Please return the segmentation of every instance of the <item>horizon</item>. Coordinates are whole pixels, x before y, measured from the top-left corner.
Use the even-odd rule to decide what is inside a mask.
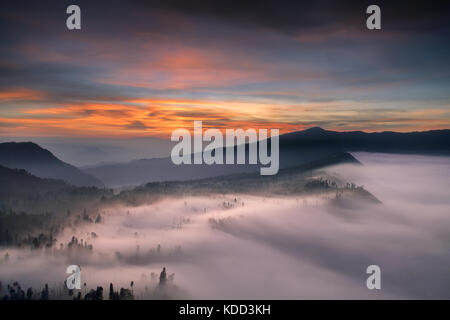
[[[374,133],[419,133],[435,131],[445,131],[450,130],[450,127],[446,128],[438,129],[430,129],[418,130],[406,131],[384,130],[373,131],[361,130],[339,130],[327,129],[323,127],[319,126],[310,126],[312,127],[307,127],[300,130],[284,132],[279,135],[280,136],[293,133],[300,132],[308,131],[314,129],[318,129],[331,132],[342,133],[360,132],[369,134]],[[30,136],[11,136],[13,137],[5,136],[0,136],[0,143],[17,142],[17,143],[24,142],[34,142]],[[170,138],[162,138],[150,136],[141,136],[139,137],[120,137],[114,138],[120,140],[138,140],[151,139],[166,140],[170,140]],[[38,139],[42,139],[42,138],[50,140],[55,139],[57,140],[63,138],[56,136],[37,136]],[[179,128],[190,130],[191,134],[194,131],[189,128]],[[224,134],[224,129],[218,129]],[[203,131],[209,128],[210,127],[204,128],[203,127]],[[84,140],[81,137],[79,141]],[[228,128],[231,129],[238,129],[236,128]]]
[[[171,150],[177,143],[166,139],[147,137],[129,138],[125,137],[118,139],[99,139],[86,141],[83,139],[73,138],[68,141],[57,137],[35,137],[30,140],[28,137],[17,137],[11,140],[6,137],[0,136],[0,144],[11,143],[31,143],[51,152],[54,156],[63,161],[81,168],[90,168],[102,165],[126,163],[142,160],[161,159],[170,157]],[[384,133],[405,134],[445,131],[450,131],[450,129],[442,129],[404,132],[386,131],[367,132],[362,130],[342,131],[329,130],[318,126],[314,126],[302,130],[278,134],[280,137],[291,134],[306,132],[319,129],[324,132],[347,133],[382,134]],[[108,160],[103,160],[105,152],[109,154]],[[190,133],[193,134],[192,128],[189,128]],[[202,128],[203,133],[208,128]],[[246,140],[245,145],[249,142]],[[151,152],[146,150],[151,149]],[[221,131],[224,136],[225,133]]]

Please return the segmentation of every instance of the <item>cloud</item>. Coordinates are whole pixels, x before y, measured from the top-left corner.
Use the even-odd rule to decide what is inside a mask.
[[[446,111],[450,101],[448,90],[450,79],[446,70],[450,48],[446,43],[448,27],[448,8],[439,3],[433,7],[427,4],[403,3],[408,10],[390,2],[379,3],[383,10],[383,32],[372,33],[365,29],[365,3],[320,1],[312,3],[298,1],[281,3],[273,1],[239,3],[194,1],[187,4],[183,1],[141,1],[108,3],[108,12],[103,11],[102,3],[82,1],[84,28],[78,33],[69,32],[61,22],[60,13],[66,11],[62,2],[42,4],[43,22],[37,23],[34,11],[38,5],[24,7],[20,2],[2,4],[0,23],[9,26],[1,47],[0,116],[2,121],[19,125],[10,135],[79,135],[126,136],[144,132],[128,130],[127,125],[138,120],[150,129],[145,133],[163,137],[174,128],[189,126],[193,117],[199,117],[217,127],[233,126],[256,127],[264,123],[288,131],[301,129],[310,124],[328,124],[327,129],[354,130],[416,130],[448,128],[449,117]],[[68,108],[53,114],[45,123],[46,112],[39,114],[38,110]],[[92,109],[97,105],[121,105],[120,110]],[[396,114],[382,114],[381,108],[398,110]],[[148,107],[147,114],[132,108],[136,105]],[[59,116],[74,120],[64,123],[55,118]],[[77,116],[72,109],[74,105],[82,106]],[[411,111],[411,116],[399,115],[404,110]],[[434,114],[434,110],[440,110],[440,119]]]
[[[24,88],[15,88],[17,89],[12,89],[0,91],[0,100],[3,102],[10,102],[11,100],[28,101],[42,100],[45,96],[45,93],[35,90]]]
[[[365,10],[372,3],[368,1],[356,1],[348,0],[337,2],[329,0],[320,0],[313,3],[309,1],[279,1],[271,0],[262,2],[256,0],[243,3],[239,1],[219,1],[213,2],[206,0],[196,0],[192,1],[172,0],[162,2],[153,0],[139,0],[135,2],[151,7],[187,15],[205,16],[215,18],[231,24],[239,24],[272,29],[287,33],[294,33],[302,30],[306,32],[319,29],[332,31],[342,25],[353,26],[353,30],[362,30],[358,27],[365,22],[366,17]],[[404,31],[413,32],[424,30],[425,26],[437,28],[448,27],[444,20],[450,10],[446,1],[439,1],[432,3],[426,3],[410,1],[378,1],[377,4],[383,9],[383,20],[389,27]]]
[[[127,129],[136,130],[145,130],[149,128],[149,127],[144,124],[143,122],[139,121],[134,121],[132,122],[126,126]]]

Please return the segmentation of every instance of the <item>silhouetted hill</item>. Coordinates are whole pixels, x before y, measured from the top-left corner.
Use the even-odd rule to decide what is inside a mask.
[[[317,127],[302,131],[285,134],[280,137],[280,147],[300,149],[318,149],[323,148],[350,152],[355,151],[380,152],[387,153],[404,153],[433,154],[450,155],[450,130],[436,130],[420,132],[401,133],[395,132],[381,132],[367,133],[360,131],[342,132],[330,131]]]
[[[302,131],[286,134],[280,136],[280,169],[300,166],[327,160],[335,155],[343,152],[356,151],[400,153],[436,154],[450,155],[450,130],[439,130],[423,132],[402,133],[388,132],[377,133],[351,132],[341,132],[329,131],[316,127]],[[165,181],[178,181],[198,179],[233,174],[239,174],[259,171],[260,165],[174,165],[170,158],[160,158],[158,159],[143,159],[125,163],[102,165],[85,169],[89,173],[97,177],[109,186],[137,185],[148,182]],[[269,138],[268,145],[272,144]],[[245,148],[248,152],[248,143]]]
[[[58,191],[65,189],[69,189],[74,187],[61,180],[39,178],[29,173],[23,169],[12,169],[0,166],[0,197],[9,196],[26,196]]]
[[[84,172],[77,168],[58,159],[49,151],[40,147],[37,144],[30,142],[19,143],[11,142],[0,144],[0,165],[10,168],[24,169],[32,174],[42,178],[60,179],[76,186],[91,186],[102,187],[103,183],[98,179]]]
[[[350,153],[338,153],[327,159],[291,168],[281,169],[277,175],[267,176],[262,176],[257,172],[241,174],[235,174],[217,177],[185,181],[175,181],[153,182],[142,185],[130,190],[123,191],[112,200],[118,203],[126,203],[130,205],[139,205],[156,201],[162,197],[169,196],[174,197],[190,195],[231,194],[262,194],[270,196],[277,195],[293,195],[313,193],[319,193],[323,194],[331,193],[333,198],[339,188],[340,192],[345,192],[353,199],[358,199],[375,203],[381,203],[377,198],[363,188],[320,172],[314,171],[323,167],[345,163],[360,164]],[[316,177],[316,173],[320,175],[320,178]]]
[[[50,152],[31,142],[29,143],[0,143],[0,165],[12,168],[22,168],[39,177],[61,179],[77,186],[102,186],[102,180],[109,186],[137,185],[155,181],[177,181],[190,180],[235,174],[257,172],[261,165],[174,165],[170,158],[148,159],[143,159],[125,163],[107,164],[85,169],[86,173],[75,167],[61,161]],[[367,133],[359,131],[347,132],[336,132],[317,127],[291,133],[280,136],[280,169],[294,167],[325,160],[340,152],[364,151],[373,152],[431,154],[450,155],[450,130],[438,130],[422,132],[401,133],[391,132]]]
[[[107,186],[113,186],[140,185],[148,182],[167,181],[180,181],[193,180],[238,174],[243,174],[256,172],[260,173],[261,164],[230,164],[223,165],[217,164],[209,165],[205,164],[193,165],[177,165],[173,164],[171,158],[150,159],[143,159],[125,163],[103,165],[84,169],[89,173],[104,181]],[[317,163],[324,163],[329,159],[334,157],[339,151],[330,149],[322,150],[317,149],[309,150],[299,153],[297,149],[287,148],[280,148],[280,169],[301,166],[306,166]],[[249,145],[246,146],[246,163],[248,163],[248,153]],[[235,163],[237,154],[235,146]],[[226,156],[226,149],[222,155]]]
[[[217,164],[209,165],[205,164],[191,165],[176,165],[172,163],[171,158],[150,159],[142,159],[126,163],[103,165],[84,169],[89,173],[104,181],[107,186],[123,186],[138,185],[149,182],[164,181],[181,181],[192,180],[237,174],[243,174],[255,172],[260,172],[261,164],[231,164],[221,165]],[[288,150],[280,149],[280,169],[316,163],[332,158],[337,152],[326,150],[310,150],[301,154],[293,153]],[[226,151],[223,152],[225,157]],[[248,152],[248,145],[246,149]]]

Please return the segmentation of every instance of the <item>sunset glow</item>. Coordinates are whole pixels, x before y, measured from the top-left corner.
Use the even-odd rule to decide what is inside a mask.
[[[440,34],[414,33],[395,25],[386,31],[370,33],[360,26],[356,16],[347,16],[345,21],[332,19],[317,26],[302,26],[301,19],[286,30],[260,22],[248,25],[213,17],[207,18],[159,8],[144,10],[138,5],[130,5],[126,14],[116,19],[123,9],[112,5],[108,14],[100,20],[94,4],[86,4],[85,10],[89,13],[80,32],[67,32],[51,12],[44,13],[41,23],[37,24],[31,11],[23,10],[20,16],[7,15],[12,35],[5,38],[9,49],[1,51],[3,80],[0,87],[0,135],[15,137],[31,136],[126,137],[150,136],[167,138],[175,128],[191,128],[193,120],[202,120],[206,127],[279,128],[282,133],[318,126],[331,130],[394,131],[409,131],[450,128],[450,106],[448,60],[449,47],[440,40]],[[120,22],[111,26],[109,19]]]

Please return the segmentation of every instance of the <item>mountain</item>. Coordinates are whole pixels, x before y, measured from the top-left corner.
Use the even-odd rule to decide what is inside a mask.
[[[236,146],[234,148],[235,164],[228,164],[224,165],[218,164],[206,165],[208,164],[185,165],[187,164],[176,165],[172,162],[171,158],[143,159],[132,161],[127,163],[109,164],[101,165],[83,169],[88,173],[99,178],[108,186],[113,187],[139,185],[149,182],[168,181],[179,181],[194,180],[236,174],[242,174],[256,172],[260,173],[261,164],[248,164],[248,154],[249,144],[245,146],[246,159],[245,164],[237,164],[236,157],[237,157]],[[331,158],[340,151],[330,149],[324,150],[305,150],[299,153],[289,148],[280,148],[280,169],[303,165],[306,165]],[[223,152],[224,158],[227,152],[225,148]]]
[[[390,153],[429,154],[442,155],[450,155],[450,130],[435,130],[420,132],[399,133],[397,132],[380,132],[368,133],[360,131],[340,132],[325,130],[319,127],[315,127],[303,131],[295,132],[286,134],[280,137],[280,146],[289,147],[293,147],[300,150],[313,148],[316,149],[324,148],[345,151],[349,152],[354,151],[360,151]]]
[[[291,168],[281,169],[277,175],[260,176],[259,172],[236,174],[196,180],[182,181],[151,182],[119,193],[116,197],[110,200],[115,204],[125,203],[136,206],[152,202],[167,196],[175,197],[191,195],[232,194],[272,195],[293,195],[318,193],[330,196],[337,205],[349,205],[349,199],[373,203],[382,203],[376,197],[362,187],[357,186],[332,175],[328,175],[324,172],[313,172],[313,170],[328,166],[345,163],[359,164],[361,163],[350,154],[345,152],[336,154],[329,159]],[[339,193],[339,197],[335,194]]]
[[[29,173],[23,169],[12,169],[0,166],[0,198],[4,197],[19,196],[26,196],[35,195],[41,193],[53,192],[73,188],[68,184],[61,180],[39,178]]]
[[[306,165],[328,159],[339,153],[358,151],[397,153],[437,154],[450,155],[450,130],[438,130],[422,132],[401,133],[391,132],[367,133],[359,131],[347,132],[328,131],[318,127],[314,127],[307,130],[280,135],[280,169]],[[154,159],[142,159],[125,163],[100,165],[84,169],[85,171],[98,178],[109,186],[137,185],[149,182],[168,181],[181,181],[199,179],[232,174],[239,174],[259,171],[259,165],[174,165],[169,157]],[[270,149],[271,140],[269,138],[268,143]],[[250,148],[247,143],[246,152]]]
[[[49,151],[32,142],[23,142],[19,143],[11,142],[6,143],[0,143],[0,165],[10,168],[24,169],[34,175],[43,178],[50,178],[63,180],[75,186],[90,186],[103,187],[103,183],[98,179],[69,164],[63,162],[56,157]]]

